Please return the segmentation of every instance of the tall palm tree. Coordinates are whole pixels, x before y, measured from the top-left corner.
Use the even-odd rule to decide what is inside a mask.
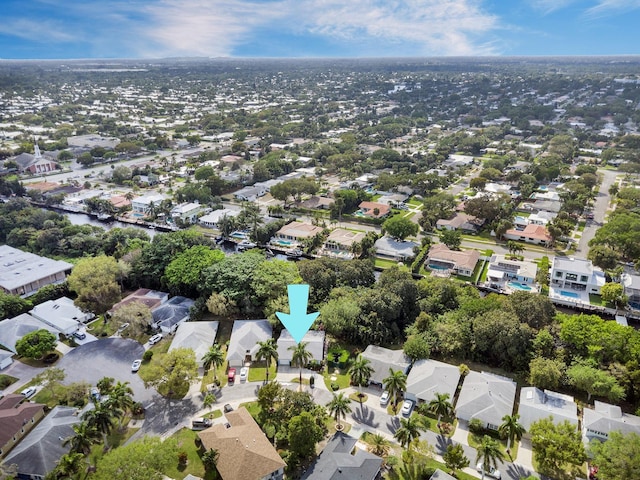
[[[301,342],[296,345],[290,347],[287,349],[293,352],[291,362],[294,366],[298,366],[300,374],[299,379],[300,385],[302,385],[302,368],[312,359],[312,355],[307,349],[308,342]]]
[[[129,382],[122,382],[118,381],[111,389],[109,397],[105,402],[105,406],[108,409],[112,409],[117,412],[121,412],[119,419],[119,428],[122,428],[122,422],[127,411],[130,411],[134,404],[133,395],[133,391],[129,385]]]
[[[358,357],[351,366],[348,371],[351,377],[351,381],[358,386],[359,393],[359,397],[362,402],[362,393],[361,388],[363,385],[367,385],[370,379],[373,372],[373,369],[369,360],[359,355]]]
[[[352,411],[349,398],[344,396],[344,395],[341,391],[338,395],[334,394],[333,399],[326,405],[329,411],[330,415],[333,415],[338,427],[341,428],[340,418],[346,418],[346,415]]]
[[[485,472],[489,471],[492,467],[496,469],[498,468],[498,461],[504,461],[504,456],[501,450],[500,450],[498,442],[493,439],[489,436],[485,435],[477,448],[477,452],[476,463],[482,463],[482,479],[484,480],[485,476]]]
[[[121,414],[120,412],[114,409],[110,409],[103,403],[97,403],[94,409],[86,412],[83,416],[83,420],[97,432],[102,434],[105,447],[107,447],[107,437],[111,432],[113,428],[113,419]]]
[[[518,441],[520,440],[526,431],[523,425],[519,423],[520,414],[515,414],[513,415],[505,415],[502,419],[503,423],[499,427],[498,431],[503,438],[507,438],[507,452],[511,457],[510,447],[514,439]]]
[[[389,368],[390,375],[383,379],[383,385],[386,390],[392,395],[394,408],[397,406],[397,400],[398,394],[402,393],[406,388],[407,375],[399,370],[395,371],[391,368]]]
[[[214,370],[214,380],[217,380],[217,368],[224,363],[225,356],[219,344],[216,343],[212,346],[209,349],[205,354],[202,359],[203,363],[203,367],[207,372],[212,366]]]
[[[425,424],[416,416],[406,418],[400,418],[400,425],[394,434],[395,437],[403,448],[407,447],[411,451],[411,446],[414,440],[420,437],[420,432],[425,430]]]
[[[266,376],[265,383],[268,383],[269,368],[272,362],[275,361],[277,362],[278,358],[277,345],[275,339],[271,338],[261,342],[258,342],[259,348],[256,354],[256,360],[265,360],[266,364]]]
[[[437,415],[438,424],[440,424],[441,419],[443,416],[447,417],[452,416],[454,410],[452,405],[449,400],[449,394],[444,394],[436,393],[434,398],[428,403],[428,410],[435,415]]]
[[[379,434],[375,434],[368,437],[368,451],[375,455],[382,457],[386,457],[390,451],[390,442],[386,438]]]
[[[63,440],[63,446],[70,445],[70,451],[87,455],[90,451],[91,447],[98,436],[98,433],[94,427],[85,422],[80,422],[71,426],[75,434]]]

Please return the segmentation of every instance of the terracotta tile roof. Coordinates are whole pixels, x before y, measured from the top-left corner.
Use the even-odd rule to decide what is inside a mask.
[[[525,227],[525,230],[520,231],[513,229],[509,229],[504,235],[524,236],[530,238],[542,240],[549,242],[552,240],[550,236],[546,227],[541,225],[530,224]]]
[[[204,447],[207,451],[213,448],[219,452],[217,468],[223,480],[259,480],[271,473],[285,467],[285,463],[246,409],[242,407],[235,411],[227,413],[226,417],[229,427],[223,424],[218,424],[198,433]]]
[[[367,216],[375,218],[379,218],[384,216],[388,214],[391,210],[390,206],[386,204],[374,202],[361,202],[359,205],[360,210]],[[378,215],[374,215],[374,209],[378,209]]]

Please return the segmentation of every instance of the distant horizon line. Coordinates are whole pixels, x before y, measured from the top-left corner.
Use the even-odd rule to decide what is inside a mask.
[[[59,62],[63,61],[76,62],[142,61],[194,60],[382,60],[405,59],[463,59],[502,60],[506,59],[547,58],[611,58],[640,57],[640,53],[626,54],[540,54],[518,55],[442,55],[420,56],[369,56],[351,57],[329,56],[293,57],[263,56],[180,56],[158,57],[108,57],[30,58],[0,58],[0,62]]]

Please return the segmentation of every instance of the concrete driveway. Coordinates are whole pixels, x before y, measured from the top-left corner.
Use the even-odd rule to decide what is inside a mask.
[[[55,366],[64,369],[66,377],[63,383],[68,384],[75,382],[84,381],[94,385],[104,377],[112,377],[117,381],[128,381],[134,393],[134,400],[142,402],[150,401],[156,394],[155,389],[146,389],[142,380],[137,373],[131,373],[131,364],[133,360],[142,358],[145,349],[137,342],[131,339],[113,338],[108,338],[79,345],[58,361]]]

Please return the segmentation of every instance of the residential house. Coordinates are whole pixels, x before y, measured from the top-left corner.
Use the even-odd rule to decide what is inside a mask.
[[[623,434],[634,433],[640,435],[640,417],[622,412],[620,407],[595,400],[594,404],[594,408],[584,408],[582,425],[583,429],[583,438],[586,444],[592,440],[606,441],[612,431],[618,431]]]
[[[456,414],[459,420],[468,422],[474,419],[480,420],[485,428],[497,430],[502,423],[502,418],[506,415],[512,415],[516,392],[516,383],[511,379],[485,372],[470,371],[464,380],[456,405]]]
[[[247,363],[255,360],[255,355],[260,348],[258,343],[266,340],[272,337],[272,327],[268,320],[236,320],[234,323],[227,352],[227,361],[229,367],[242,367]]]
[[[314,209],[321,209],[326,210],[330,209],[333,204],[334,204],[334,200],[330,198],[318,196],[312,196],[312,197],[300,203],[301,208]]]
[[[628,298],[628,303],[630,307],[636,309],[640,309],[640,275],[633,274],[629,273],[623,273],[621,277],[622,282],[621,282],[624,288],[624,293]]]
[[[64,282],[68,273],[72,270],[73,265],[64,261],[54,260],[27,252],[5,245],[0,245],[0,289],[9,294],[18,295],[25,297],[34,293],[44,286]]]
[[[15,348],[17,341],[21,339],[24,335],[37,330],[44,329],[58,336],[59,331],[26,313],[24,313],[17,316],[0,322],[0,345],[12,353],[17,353]]]
[[[454,398],[460,377],[460,372],[459,367],[430,359],[426,360],[423,359],[416,362],[412,367],[407,379],[405,398],[418,402],[424,402],[428,403],[432,400],[436,398],[436,394],[449,394],[449,402],[453,403]]]
[[[377,479],[381,469],[383,459],[357,447],[358,439],[342,432],[336,432],[326,445],[313,464],[308,467],[301,480],[373,480]]]
[[[64,445],[64,440],[74,435],[72,426],[81,422],[77,409],[63,406],[56,406],[38,423],[6,457],[4,461],[7,465],[17,464],[18,478],[35,479],[42,479],[54,469],[59,459],[70,451],[70,445]]]
[[[188,320],[190,315],[190,310],[196,301],[180,296],[175,296],[158,306],[152,310],[152,321],[154,328],[159,329],[164,333],[174,333],[178,327],[179,324]]]
[[[425,262],[428,268],[433,271],[450,271],[463,276],[471,277],[480,258],[480,254],[477,250],[456,251],[449,249],[445,244],[433,244],[430,248]]]
[[[203,216],[199,217],[198,222],[199,225],[206,228],[218,228],[218,225],[221,219],[226,217],[228,218],[235,217],[239,215],[240,211],[236,211],[227,209],[221,209],[219,210],[215,210]]]
[[[34,307],[29,313],[35,318],[55,329],[60,333],[66,335],[71,335],[76,331],[84,324],[96,316],[92,313],[84,312],[76,306],[72,300],[66,297],[62,297],[55,300],[49,300]]]
[[[55,171],[58,167],[58,163],[52,158],[42,154],[37,143],[34,145],[35,152],[34,156],[28,153],[23,153],[17,156],[12,159],[18,166],[19,171],[22,173],[28,172],[35,175],[42,174]]]
[[[454,477],[443,471],[439,469],[436,469],[432,475],[429,480],[456,480],[456,477]]]
[[[459,230],[466,233],[477,233],[484,223],[484,219],[479,219],[466,213],[458,212],[450,219],[439,219],[436,223],[436,227],[439,229],[454,230]]]
[[[243,406],[236,410],[225,414],[226,422],[217,424],[205,430],[198,433],[205,451],[214,450],[218,452],[218,459],[216,463],[217,470],[223,480],[283,480],[286,464],[255,421]]]
[[[248,186],[241,189],[234,193],[234,197],[239,200],[243,201],[254,202],[260,197],[264,196],[267,192],[264,186],[256,185],[252,186]]]
[[[170,215],[173,222],[176,223],[180,222],[184,224],[195,224],[198,220],[199,215],[203,212],[204,208],[200,204],[196,203],[183,203],[173,207],[170,212]]]
[[[529,200],[519,205],[519,209],[536,213],[543,212],[548,212],[557,214],[561,210],[562,206],[562,202],[553,200],[537,200],[533,201]]]
[[[2,350],[0,350],[0,370],[2,370],[9,367],[13,362],[13,353],[8,351]]]
[[[5,457],[9,452],[34,426],[44,415],[45,405],[26,401],[24,396],[19,394],[8,394],[0,399],[0,458]]]
[[[129,295],[113,306],[106,314],[111,315],[116,311],[123,306],[135,302],[140,303],[146,306],[150,309],[153,309],[158,306],[167,301],[169,297],[169,293],[143,288],[141,288]]]
[[[547,226],[557,215],[556,213],[541,211],[536,213],[532,213],[528,216],[516,216],[514,219],[514,225],[517,230],[523,230],[527,226],[531,224],[536,225]]]
[[[548,390],[541,390],[535,387],[523,387],[520,392],[520,401],[518,411],[521,425],[528,431],[533,423],[537,421],[551,416],[554,423],[560,423],[566,420],[577,428],[578,424],[578,408],[573,397]]]
[[[214,344],[220,322],[214,321],[202,321],[192,322],[188,321],[179,323],[169,349],[169,351],[179,348],[190,348],[195,352],[197,364],[202,367],[202,359]]]
[[[523,242],[537,245],[548,246],[552,243],[552,238],[546,227],[541,225],[529,224],[522,230],[512,229],[508,229],[503,236],[507,240],[523,241]]]
[[[310,330],[302,337],[302,342],[307,343],[306,349],[310,352],[312,361],[320,363],[324,360],[325,344],[325,332]],[[287,329],[283,329],[277,342],[278,361],[278,365],[291,366],[293,352],[288,348],[297,346],[297,342],[293,338]]]
[[[447,160],[444,161],[443,165],[453,168],[462,168],[474,164],[474,158],[473,156],[454,154],[450,154]]]
[[[361,242],[365,238],[366,234],[362,232],[339,228],[335,228],[329,235],[320,253],[322,255],[338,257],[348,259],[353,258],[352,249],[353,245]]]
[[[370,363],[372,370],[372,374],[370,378],[370,383],[382,387],[384,379],[390,375],[389,369],[396,371],[401,371],[406,374],[409,370],[411,363],[410,359],[406,356],[403,350],[393,350],[374,345],[370,345],[361,353],[362,358],[367,359]]]
[[[415,253],[414,248],[418,246],[418,243],[412,241],[402,240],[403,241],[397,240],[385,235],[377,240],[374,244],[375,251],[377,256],[383,258],[399,261],[414,257]]]
[[[371,202],[366,201],[359,204],[359,213],[364,216],[372,218],[383,218],[388,215],[391,211],[391,207],[388,205],[383,203]]]
[[[284,226],[276,232],[275,236],[269,242],[275,246],[286,247],[291,247],[296,246],[308,239],[312,238],[316,235],[322,233],[323,229],[322,227],[316,226],[303,222],[294,221]]]
[[[552,264],[550,278],[552,287],[581,291],[585,291],[590,294],[600,294],[600,289],[605,283],[605,276],[602,270],[594,266],[590,260],[571,257],[563,257],[555,256]]]
[[[155,193],[149,193],[149,194],[134,198],[131,203],[133,215],[139,215],[146,216],[152,213],[152,210],[160,205],[166,198],[164,195]]]
[[[487,283],[494,288],[504,288],[508,286],[515,289],[530,291],[536,289],[535,282],[537,271],[537,266],[535,263],[508,259],[503,255],[495,254],[490,259],[487,274]]]
[[[393,208],[398,208],[405,204],[406,201],[410,196],[402,193],[377,192],[382,194],[382,196],[378,198],[376,203],[380,203],[388,205]]]

